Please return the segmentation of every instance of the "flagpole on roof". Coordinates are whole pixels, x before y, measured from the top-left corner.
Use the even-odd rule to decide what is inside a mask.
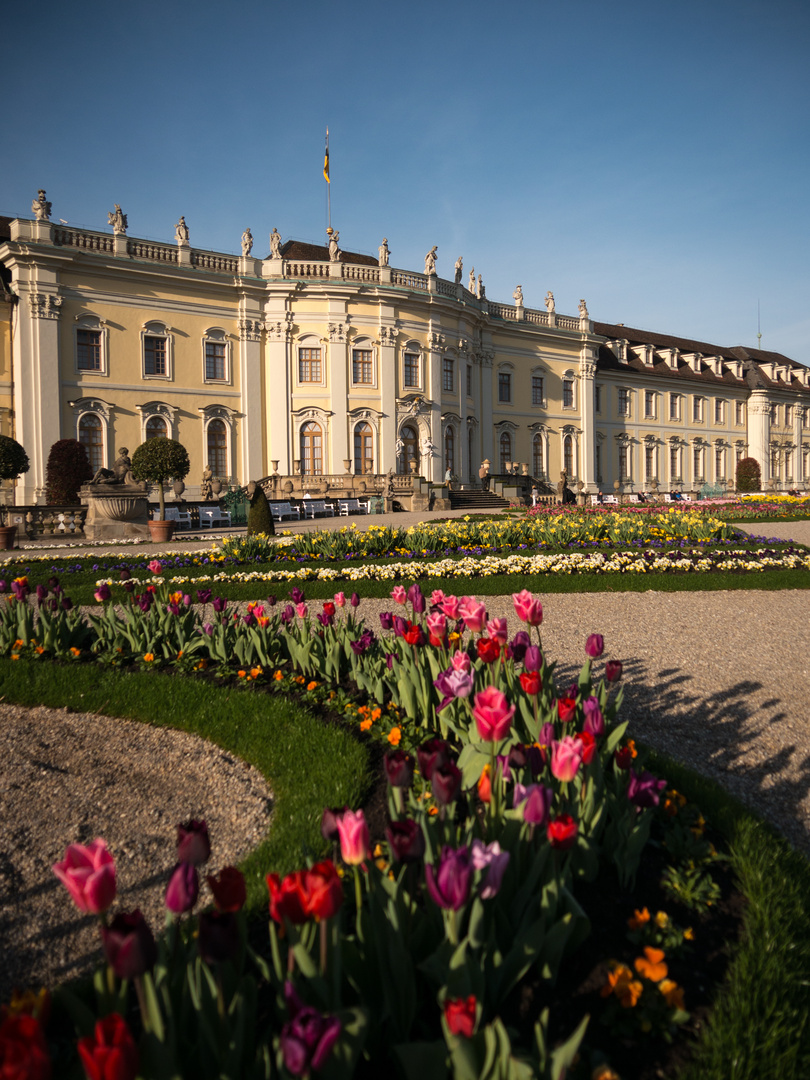
[[[326,132],[326,137],[323,173],[327,188],[327,198],[328,220],[327,232],[330,237],[332,232],[331,221],[331,186],[330,173],[329,150],[329,134],[327,125]]]

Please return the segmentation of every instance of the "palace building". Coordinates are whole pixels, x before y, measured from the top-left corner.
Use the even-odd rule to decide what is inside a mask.
[[[0,430],[23,444],[32,467],[16,484],[17,504],[42,502],[49,449],[60,438],[77,438],[87,447],[92,467],[111,466],[120,447],[134,448],[150,437],[166,435],[184,443],[191,460],[187,494],[195,496],[206,463],[221,480],[245,483],[276,473],[325,477],[355,473],[415,473],[439,483],[448,467],[461,482],[477,480],[479,464],[487,458],[495,475],[520,462],[534,478],[554,485],[562,469],[587,492],[610,491],[617,480],[628,490],[695,489],[732,480],[737,460],[752,455],[761,465],[763,483],[782,489],[810,486],[810,370],[778,353],[718,345],[591,320],[584,300],[575,315],[557,313],[550,292],[539,310],[525,306],[519,286],[510,305],[487,299],[480,279],[462,282],[461,259],[453,281],[436,276],[435,251],[427,254],[425,273],[391,267],[385,240],[377,259],[340,250],[336,232],[322,248],[270,236],[270,256],[254,258],[249,230],[243,237],[241,258],[194,248],[182,217],[172,245],[127,236],[127,222],[119,207],[110,216],[111,232],[81,230],[53,222],[43,191],[32,207],[33,219],[0,219]]]

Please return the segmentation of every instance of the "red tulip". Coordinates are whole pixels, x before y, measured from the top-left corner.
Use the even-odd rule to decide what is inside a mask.
[[[217,876],[208,875],[207,882],[213,894],[216,908],[222,912],[237,912],[243,907],[246,901],[246,888],[244,876],[237,868],[230,866],[225,866]]]
[[[474,994],[465,999],[449,999],[444,1002],[444,1016],[449,1030],[452,1034],[468,1038],[472,1036],[475,1031],[477,1004]]]
[[[118,977],[122,979],[128,979],[143,974],[152,968],[157,959],[157,947],[152,933],[140,912],[137,908],[134,912],[118,914],[107,927],[102,927],[101,931],[106,959]]]
[[[534,696],[538,694],[542,685],[542,678],[539,671],[524,671],[519,677],[522,688],[528,694]]]
[[[39,1021],[32,1016],[11,1014],[0,1024],[0,1077],[4,1080],[51,1080],[51,1064],[44,1036]]]
[[[562,697],[557,700],[557,709],[559,718],[563,722],[569,722],[574,719],[576,708],[576,699],[571,697]]]
[[[476,648],[479,656],[485,664],[490,664],[496,661],[500,655],[501,647],[498,641],[487,637],[480,637],[476,642]]]
[[[304,871],[297,871],[293,874],[287,875],[282,881],[276,873],[267,874],[266,881],[270,896],[270,902],[269,909],[271,918],[283,926],[285,916],[292,924],[301,924],[307,921],[306,900],[304,885]]]
[[[78,1051],[88,1080],[134,1080],[137,1074],[139,1061],[137,1048],[132,1035],[124,1019],[118,1013],[113,1013],[96,1022],[93,1036],[84,1037],[78,1041]]]
[[[568,850],[576,841],[579,827],[569,814],[563,814],[550,821],[547,827],[547,836],[552,847],[561,851]]]
[[[325,860],[314,865],[304,872],[304,889],[307,914],[320,921],[334,917],[343,902],[343,891],[341,881],[331,860]]]

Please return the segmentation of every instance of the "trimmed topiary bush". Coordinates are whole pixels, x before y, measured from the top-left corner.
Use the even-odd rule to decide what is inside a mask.
[[[0,481],[9,479],[13,480],[29,470],[30,464],[28,457],[23,447],[13,439],[7,436],[0,436]]]
[[[250,499],[250,507],[247,522],[247,536],[260,534],[275,535],[275,529],[270,506],[263,488],[258,484],[254,484]]]
[[[751,492],[761,490],[761,473],[760,466],[757,460],[750,457],[740,459],[737,465],[736,474],[736,490],[739,492]]]
[[[165,504],[163,484],[170,480],[184,480],[190,469],[189,457],[185,447],[177,441],[163,437],[159,437],[148,440],[137,448],[132,458],[132,475],[138,480],[157,484],[161,520],[165,520]]]
[[[93,473],[85,446],[76,439],[62,439],[53,444],[50,450],[46,470],[46,501],[50,505],[74,504],[79,502],[79,490],[82,484],[92,479]]]

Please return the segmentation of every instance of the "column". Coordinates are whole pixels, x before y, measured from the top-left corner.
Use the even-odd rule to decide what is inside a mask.
[[[756,459],[760,465],[762,488],[771,478],[771,459],[769,443],[770,435],[770,404],[764,391],[752,391],[748,403],[747,411],[748,437],[748,455]]]
[[[328,383],[332,410],[335,415],[335,422],[331,427],[330,464],[330,472],[343,475],[344,471],[343,460],[354,457],[350,451],[347,420],[348,402],[348,353],[345,317],[345,304],[334,305],[330,303],[328,331],[329,335]],[[333,316],[333,305],[337,308]]]
[[[430,331],[428,345],[428,370],[427,379],[428,397],[430,401],[430,411],[428,416],[429,438],[435,450],[432,455],[423,455],[422,473],[429,482],[439,482],[443,476],[442,459],[443,455],[441,413],[442,381],[442,364],[445,342],[444,335],[434,330]]]
[[[596,368],[596,350],[593,346],[584,345],[580,361],[580,387],[581,393],[580,408],[582,433],[580,444],[580,477],[584,483],[586,493],[596,486],[595,471],[595,422],[594,383]]]
[[[241,393],[241,460],[239,466],[240,476],[245,484],[253,480],[258,480],[268,474],[270,470],[263,457],[261,390],[261,335],[262,325],[258,305],[243,305],[239,322],[240,338],[238,346],[239,382]]]
[[[494,352],[484,350],[479,353],[478,358],[480,365],[480,414],[481,426],[480,439],[482,460],[489,459],[491,463],[491,472],[496,473],[499,468],[499,462],[494,451],[492,367],[494,357]]]
[[[381,324],[379,332],[379,379],[381,395],[380,444],[379,451],[380,471],[386,473],[392,468],[396,473],[396,402],[398,370],[397,366],[396,343],[397,335],[393,320],[393,312],[386,312],[384,317],[392,319],[388,324]]]
[[[265,438],[267,465],[273,460],[278,460],[280,474],[292,473],[294,455],[292,445],[292,425],[290,413],[291,391],[290,375],[291,371],[289,313],[283,310],[278,314],[268,316],[266,324],[265,368],[264,389],[266,408],[266,433]]]

